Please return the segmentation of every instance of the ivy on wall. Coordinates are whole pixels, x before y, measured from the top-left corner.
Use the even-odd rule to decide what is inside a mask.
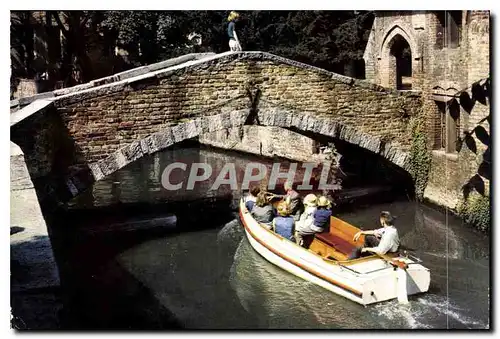
[[[463,137],[459,139],[458,144],[460,150],[464,144],[474,154],[476,159],[481,161],[476,172],[462,188],[463,192],[463,199],[458,208],[458,213],[466,223],[482,231],[489,231],[491,219],[490,208],[490,193],[484,179],[489,183],[491,182],[491,166],[492,162],[490,149],[491,143],[491,136],[488,130],[482,125],[487,122],[491,128],[491,111],[487,116],[483,118],[469,131],[464,133]],[[471,114],[477,102],[485,106],[489,106],[491,98],[491,90],[490,77],[474,82],[470,88],[470,94],[468,88],[459,92],[455,95],[455,99],[466,112]],[[473,135],[483,144],[485,149],[481,156],[479,156],[479,148],[476,144],[476,140]]]
[[[491,217],[490,212],[490,197],[478,194],[472,194],[466,198],[460,205],[458,209],[459,214],[465,222],[482,231],[488,231],[490,228]]]
[[[412,138],[410,152],[410,168],[409,172],[413,179],[415,188],[415,194],[418,200],[423,200],[424,191],[427,184],[431,165],[431,155],[428,149],[427,137],[421,119],[415,117],[410,119],[410,126],[412,133]]]
[[[486,148],[483,153],[477,171],[462,188],[465,202],[467,201],[469,194],[474,191],[484,196],[486,195],[485,184],[484,179],[491,181],[491,155],[490,151],[491,137],[489,132],[483,125],[486,121],[491,127],[491,113],[479,121],[470,131],[464,133],[463,137],[459,139],[457,144],[459,151],[464,144],[467,148],[479,158],[479,149],[473,136],[474,135]],[[463,90],[457,93],[452,101],[459,104],[467,113],[471,114],[477,102],[481,103],[484,106],[489,106],[491,98],[491,90],[490,77],[474,82],[470,88],[470,94],[468,93],[469,88]]]

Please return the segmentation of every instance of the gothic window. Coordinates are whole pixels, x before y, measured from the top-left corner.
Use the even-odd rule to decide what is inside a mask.
[[[462,25],[462,11],[440,11],[435,13],[437,17],[436,34],[436,40],[435,44],[436,48],[441,49],[444,47],[457,48],[460,44],[460,40]]]
[[[439,150],[443,150],[447,153],[456,153],[458,150],[458,141],[461,136],[460,111],[460,106],[456,100],[445,102],[440,102],[436,101],[436,113],[434,129],[434,149]]]

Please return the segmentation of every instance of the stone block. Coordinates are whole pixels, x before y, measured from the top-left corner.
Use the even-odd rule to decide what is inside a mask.
[[[96,182],[104,178],[105,176],[105,174],[103,173],[101,168],[99,164],[94,162],[94,163],[89,164],[89,167],[93,176]]]
[[[244,109],[242,110],[238,110],[230,112],[230,115],[231,127],[240,126],[242,126],[244,124],[247,117],[249,113],[249,111],[248,109]]]
[[[260,124],[267,126],[274,126],[275,120],[274,121],[275,114],[269,114],[267,110],[259,110],[259,112],[257,114]]]
[[[101,170],[102,174],[104,174],[104,176],[108,176],[116,171],[120,168],[121,168],[117,160],[117,158],[115,154],[113,154],[104,159],[99,161],[98,164]]]
[[[152,153],[166,148],[174,144],[175,142],[174,136],[171,127],[163,126],[159,132],[154,133],[151,137],[153,143],[153,147],[151,149]]]
[[[126,163],[129,163],[134,161],[140,158],[144,155],[141,145],[141,141],[135,141],[125,147],[120,149],[120,151],[123,155]]]
[[[140,140],[140,144],[143,152],[145,154],[151,154],[155,152],[154,140],[153,140],[152,136],[150,136]]]
[[[296,128],[300,128],[302,125],[302,120],[303,120],[305,116],[303,114],[299,114],[296,113],[292,114],[292,119],[291,126]]]
[[[323,119],[323,122],[321,126],[320,127],[319,133],[327,136],[334,137],[336,132],[336,126],[337,124],[335,122],[328,119]]]

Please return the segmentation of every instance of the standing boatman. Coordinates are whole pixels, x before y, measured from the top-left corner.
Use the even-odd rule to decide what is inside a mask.
[[[239,15],[237,12],[233,11],[229,13],[228,20],[229,22],[227,31],[229,39],[229,46],[231,51],[242,51],[242,49],[238,38],[235,29],[235,24],[238,19],[239,19]]]

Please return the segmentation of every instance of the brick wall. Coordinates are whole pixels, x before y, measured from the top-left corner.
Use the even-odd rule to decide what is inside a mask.
[[[420,11],[412,12],[378,12],[364,56],[367,64],[367,73],[373,83],[383,84],[387,75],[391,72],[390,63],[385,61],[379,53],[391,29],[396,26],[401,27],[409,39],[417,42],[418,52],[422,58],[418,65],[420,69],[413,68],[413,87],[422,91],[422,108],[430,143],[429,147],[434,149],[437,134],[441,128],[441,114],[432,96],[436,90],[452,94],[469,87],[475,82],[489,75],[489,11],[462,11],[461,33],[459,47],[439,47],[437,34],[440,23],[436,12]],[[486,147],[476,139],[479,151],[477,156],[464,147],[458,154],[448,155],[439,150],[432,151],[432,163],[428,186],[425,195],[428,199],[454,209],[461,196],[461,187],[476,171]],[[476,103],[472,112],[460,111],[460,134],[473,129],[480,120],[489,114],[490,106]],[[489,130],[488,123],[483,123],[484,127]],[[413,46],[409,40],[413,55]]]
[[[179,141],[220,130],[242,126],[251,106],[247,92],[260,88],[262,94],[257,107],[259,116],[268,126],[291,127],[286,122],[287,112],[295,114],[295,127],[305,131],[342,138],[360,146],[373,150],[403,168],[407,165],[406,152],[410,147],[409,118],[420,113],[421,99],[418,93],[401,93],[383,88],[362,80],[353,79],[266,53],[255,52],[220,54],[121,80],[96,86],[84,86],[77,90],[68,89],[63,92],[54,92],[51,98],[36,101],[11,115],[11,140],[23,149],[33,179],[45,187],[39,196],[47,197],[47,205],[53,206],[84,191],[95,180],[99,180],[144,155],[153,153]],[[278,151],[284,154],[289,145],[283,145]],[[47,114],[40,113],[41,106]]]
[[[468,88],[469,95],[471,95],[470,86],[475,82],[488,76],[490,71],[489,62],[489,13],[485,11],[463,11],[462,17],[463,21],[462,35],[459,47],[455,49],[447,48],[436,51],[431,58],[432,66],[432,72],[428,79],[428,87],[437,85],[445,89],[450,87],[460,90]],[[442,151],[433,151],[433,159],[428,187],[425,194],[427,199],[441,201],[446,207],[455,208],[462,198],[462,186],[476,173],[478,166],[482,160],[482,154],[487,147],[474,137],[478,150],[476,154],[472,152],[464,145],[458,154],[445,156]],[[480,120],[488,115],[490,111],[490,106],[476,102],[470,113],[460,108],[460,134],[472,130]],[[433,103],[424,96],[424,108],[429,107],[429,115],[436,113],[431,111]],[[482,125],[489,131],[489,126],[486,121]],[[434,119],[438,119],[435,114]]]
[[[313,139],[292,131],[283,128],[263,126],[248,125],[243,127],[243,131],[239,128],[234,128],[221,130],[214,133],[205,134],[201,135],[199,139],[200,143],[220,148],[241,151],[248,153],[270,157],[278,156],[293,160],[308,162],[314,159],[314,154],[317,153],[316,148],[316,143]]]

